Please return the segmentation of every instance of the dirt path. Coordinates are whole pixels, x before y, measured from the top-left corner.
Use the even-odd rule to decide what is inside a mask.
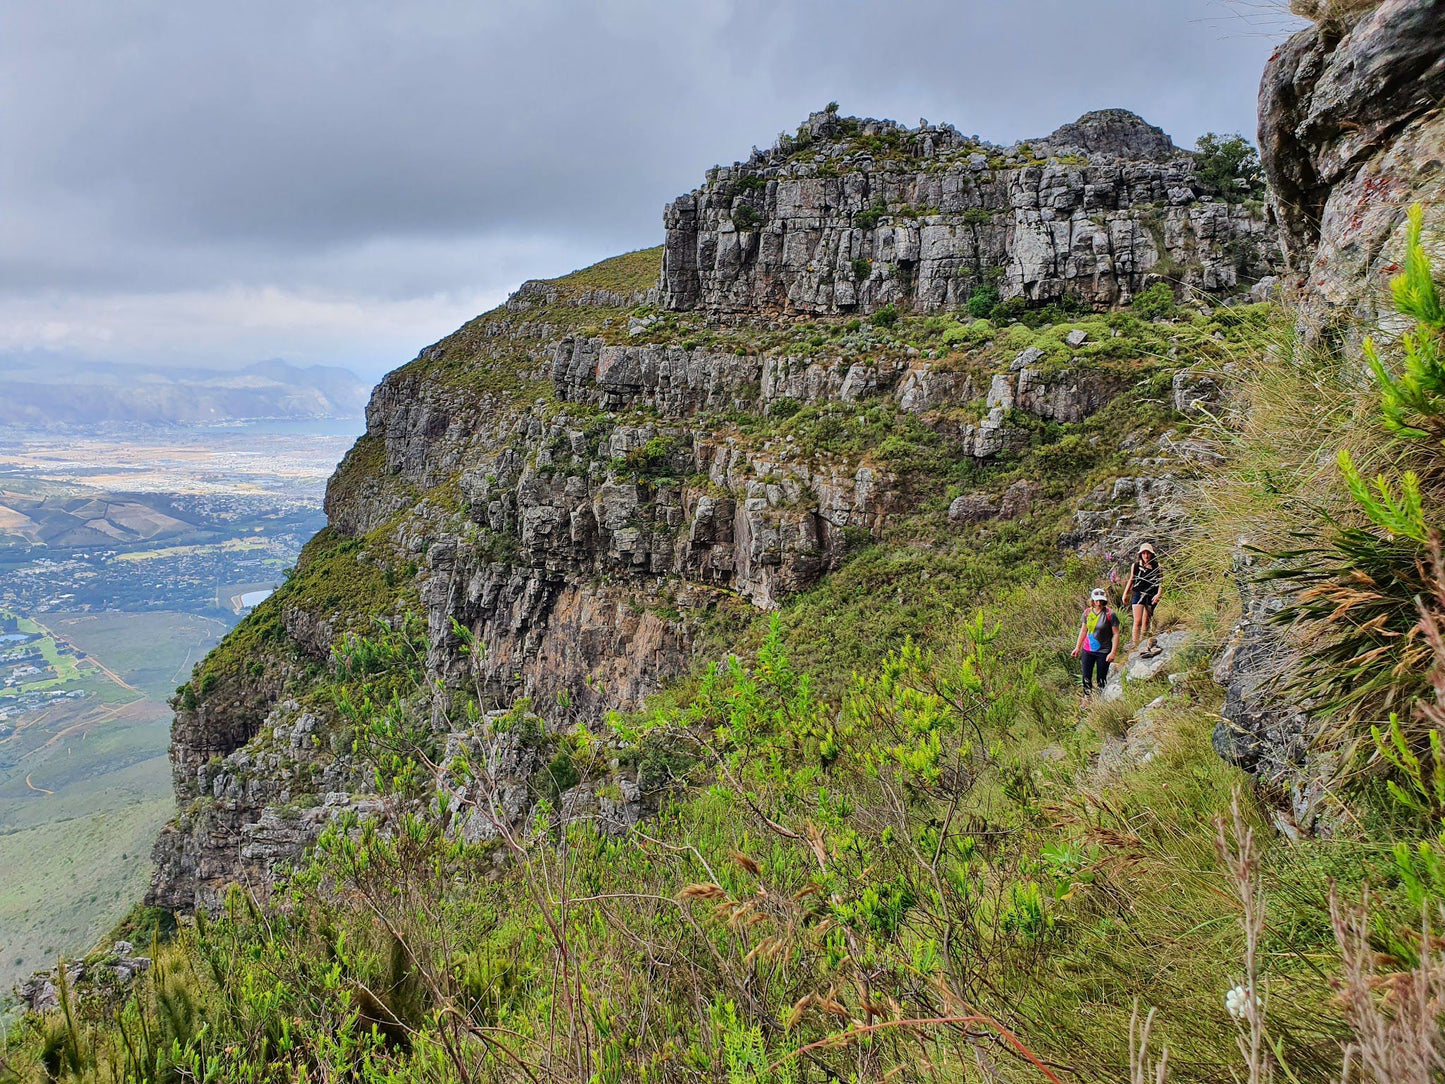
[[[53,795],[55,791],[33,785],[29,773],[25,778],[25,783],[30,790],[46,795]]]

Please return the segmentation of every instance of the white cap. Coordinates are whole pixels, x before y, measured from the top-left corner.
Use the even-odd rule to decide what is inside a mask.
[[[1108,601],[1108,596],[1106,591],[1101,588],[1095,588],[1090,595],[1091,601]]]

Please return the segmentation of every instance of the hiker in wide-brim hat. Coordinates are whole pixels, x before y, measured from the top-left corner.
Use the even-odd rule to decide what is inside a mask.
[[[1124,597],[1132,607],[1131,649],[1137,648],[1142,638],[1149,636],[1154,612],[1162,592],[1162,570],[1152,543],[1144,542],[1140,546],[1124,588]]]

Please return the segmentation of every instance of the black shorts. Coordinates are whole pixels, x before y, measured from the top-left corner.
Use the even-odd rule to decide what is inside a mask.
[[[1153,598],[1155,593],[1153,590],[1135,588],[1132,593],[1131,605],[1142,605],[1152,611],[1154,608]]]

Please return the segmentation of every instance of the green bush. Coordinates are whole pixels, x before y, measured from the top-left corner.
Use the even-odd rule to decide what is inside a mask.
[[[1240,202],[1262,195],[1265,184],[1257,150],[1241,135],[1220,136],[1208,131],[1198,139],[1196,147],[1196,177],[1209,192],[1232,202]]]
[[[785,420],[793,417],[802,409],[803,403],[795,398],[783,397],[773,402],[768,409],[769,416],[780,420]]]
[[[683,447],[677,437],[661,433],[651,438],[644,444],[629,451],[622,460],[622,470],[634,472],[641,478],[657,478],[671,475],[674,461]]]
[[[891,328],[899,322],[899,313],[895,306],[890,304],[880,308],[869,317],[869,323],[878,328]]]
[[[999,303],[1000,296],[998,288],[990,283],[978,287],[974,290],[967,303],[966,308],[969,315],[976,319],[989,317]]]
[[[1132,304],[1133,311],[1141,318],[1151,320],[1166,318],[1173,315],[1178,308],[1172,288],[1166,282],[1156,282],[1135,295]]]
[[[883,217],[887,216],[889,212],[885,203],[880,199],[868,209],[855,213],[853,223],[855,227],[863,229],[874,229]]]
[[[741,230],[751,229],[760,223],[763,219],[762,214],[749,203],[744,202],[734,205],[731,214],[731,218],[735,227]]]

